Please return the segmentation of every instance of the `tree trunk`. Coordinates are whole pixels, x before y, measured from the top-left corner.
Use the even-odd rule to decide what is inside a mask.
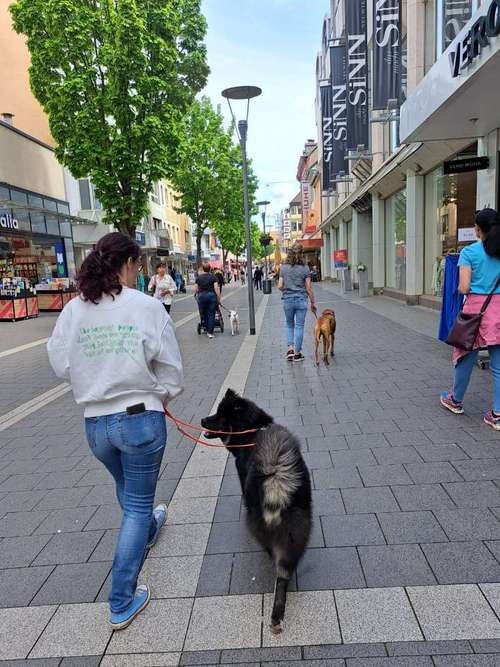
[[[223,265],[223,270],[225,270],[226,266],[227,257],[228,255],[228,251],[223,248],[225,247],[222,247]]]
[[[202,233],[201,229],[197,223],[196,230],[196,264],[198,269],[201,267],[202,263],[201,242],[202,240]]]

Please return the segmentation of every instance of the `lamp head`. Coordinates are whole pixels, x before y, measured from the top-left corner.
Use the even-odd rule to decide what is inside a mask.
[[[221,92],[222,96],[229,100],[249,100],[258,96],[262,93],[262,89],[258,87],[254,86],[238,86],[225,89]]]

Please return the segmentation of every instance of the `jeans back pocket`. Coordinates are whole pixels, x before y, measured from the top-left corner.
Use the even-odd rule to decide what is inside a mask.
[[[126,414],[120,417],[120,432],[122,445],[127,449],[145,449],[154,444],[158,444],[158,448],[165,445],[166,439],[166,429],[165,418],[162,412],[154,411],[147,411],[142,413],[131,415]]]

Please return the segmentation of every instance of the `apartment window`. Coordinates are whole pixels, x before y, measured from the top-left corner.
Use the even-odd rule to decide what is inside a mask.
[[[437,0],[436,13],[436,40],[437,56],[441,55],[457,36],[461,30],[477,10],[480,4],[479,0]]]
[[[151,196],[152,201],[156,203],[156,204],[160,204],[160,195],[159,184],[160,183],[156,182],[153,184],[153,188],[150,196]]]
[[[91,210],[92,208],[91,202],[90,185],[88,179],[79,179],[79,187],[81,207],[82,210]]]
[[[153,217],[152,220],[153,229],[156,230],[160,230],[161,228],[161,219],[160,219]]]
[[[102,209],[102,205],[100,201],[98,199],[96,195],[96,191],[95,186],[94,184],[91,184],[92,195],[93,199],[93,209]]]

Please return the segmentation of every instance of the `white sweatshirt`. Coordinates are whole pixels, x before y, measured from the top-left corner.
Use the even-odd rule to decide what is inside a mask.
[[[125,288],[113,299],[105,295],[97,305],[76,297],[66,305],[58,319],[47,347],[51,365],[57,375],[70,381],[76,403],[85,405],[85,417],[107,415],[125,411],[127,407],[143,402],[147,410],[163,410],[162,402],[173,398],[183,391],[183,373],[181,356],[175,334],[173,322],[160,301],[133,289]]]

